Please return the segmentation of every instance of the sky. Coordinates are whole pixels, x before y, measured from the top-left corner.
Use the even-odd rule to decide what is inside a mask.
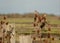
[[[60,0],[0,0],[0,13],[23,13],[34,12],[34,10],[36,10],[40,13],[46,13],[59,14],[60,16]]]

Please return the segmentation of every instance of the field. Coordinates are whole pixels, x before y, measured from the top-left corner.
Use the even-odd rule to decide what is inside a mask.
[[[30,17],[26,18],[8,18],[7,21],[9,21],[11,23],[15,23],[15,28],[18,34],[19,33],[30,33],[34,30],[33,26],[33,22],[34,22],[33,18],[28,18]],[[55,17],[51,16],[48,16],[47,19],[48,23],[51,24],[52,24],[51,30],[52,28],[51,32],[54,33],[60,33],[59,31],[60,29],[59,30],[60,26],[60,21],[57,17],[53,16]],[[21,28],[22,28],[22,29],[21,30]]]
[[[33,25],[34,19],[29,17],[24,17],[26,18],[9,18],[6,20],[10,23],[14,23],[15,25],[16,38],[17,42],[18,40],[18,35],[23,34],[27,34],[25,33],[30,34],[34,33],[31,31],[34,31],[34,29]],[[48,23],[52,25],[51,28],[51,29],[50,33],[53,34],[57,34],[57,38],[59,36],[60,39],[60,18],[59,20],[57,16],[47,16],[47,19]],[[42,33],[48,33],[47,28],[45,30],[47,31],[42,31]],[[58,43],[60,43],[60,40],[55,41]],[[2,20],[1,17],[0,20]]]

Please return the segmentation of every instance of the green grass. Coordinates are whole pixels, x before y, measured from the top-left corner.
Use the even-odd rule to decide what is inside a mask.
[[[16,23],[15,26],[15,30],[18,32],[16,33],[17,35],[16,39],[18,40],[17,36],[18,38],[18,34],[23,33],[23,34],[26,33],[32,33],[33,30],[34,32],[34,28],[24,28],[27,27],[33,27],[33,24],[21,24],[19,23],[23,23],[27,22],[25,23],[29,22],[29,23],[34,21],[33,18],[9,18],[6,20],[10,23]],[[48,22],[51,24],[59,24],[60,26],[60,19],[59,21],[56,17],[52,17],[51,16],[47,17]],[[60,28],[59,30],[56,26],[56,29],[55,27],[51,29],[50,33],[59,34],[60,34]],[[56,43],[54,42],[59,43],[60,43],[60,40],[55,40],[57,41],[52,42],[54,41],[51,42]],[[48,33],[48,31],[44,32],[46,31],[42,31],[42,33]],[[2,20],[0,17],[0,22]],[[47,28],[46,27],[46,29],[47,29]]]
[[[25,23],[29,22],[30,23],[34,21],[33,18],[9,18],[6,20],[10,23],[16,23],[15,26],[15,28],[18,33],[23,33],[21,32],[27,33],[25,32],[30,33],[35,29],[32,28],[31,30],[30,28],[26,29],[25,27],[33,27],[33,24],[19,24],[21,23]],[[52,17],[47,17],[48,22],[51,24],[60,24],[60,20],[56,19],[58,18]],[[54,28],[53,28],[51,32],[54,33],[60,33],[59,30],[60,29]],[[0,19],[2,20],[1,17]],[[24,28],[25,28],[25,29],[24,30]]]

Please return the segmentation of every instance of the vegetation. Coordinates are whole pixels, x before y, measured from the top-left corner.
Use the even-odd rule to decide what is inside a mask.
[[[31,31],[34,31],[33,25],[34,19],[33,20],[34,16],[33,13],[29,13],[21,14],[15,13],[17,14],[0,14],[0,22],[2,20],[3,16],[7,16],[7,21],[10,23],[14,23],[15,25],[16,34],[16,38],[17,42],[15,43],[18,43],[18,37],[17,39],[18,35],[23,34],[27,35],[25,34],[32,34],[33,32]],[[50,15],[47,14],[47,19],[49,24],[52,24],[51,28],[52,26],[53,28],[52,27],[50,33],[53,34],[59,35],[60,37],[60,16],[56,16],[52,14]],[[45,30],[47,31],[42,31],[42,33],[48,33],[47,28]],[[59,43],[60,41],[60,40],[56,40],[57,43]],[[46,13],[42,13],[40,15],[44,14]],[[58,29],[58,27],[59,27],[59,28]]]

